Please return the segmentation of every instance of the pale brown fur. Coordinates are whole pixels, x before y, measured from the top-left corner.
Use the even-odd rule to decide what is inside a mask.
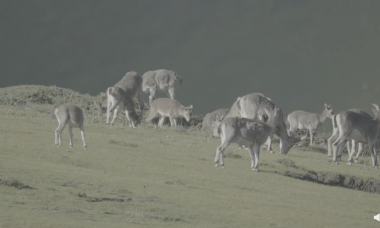
[[[84,117],[83,112],[78,106],[70,104],[65,104],[60,106],[55,109],[54,114],[59,124],[56,130],[55,131],[55,146],[59,147],[62,143],[61,142],[61,136],[63,131],[66,124],[68,124],[69,128],[70,142],[70,148],[74,147],[73,146],[73,141],[72,136],[73,138],[72,127],[76,127],[80,128],[81,132],[81,135],[84,149],[87,149],[87,145],[85,141],[84,126],[83,127],[84,121]]]
[[[152,102],[146,122],[150,122],[158,113],[160,115],[160,119],[158,125],[158,126],[162,126],[165,119],[164,118],[168,116],[172,127],[177,125],[177,118],[181,116],[185,118],[188,123],[189,123],[192,112],[193,106],[185,107],[181,105],[178,101],[166,98],[158,98]]]

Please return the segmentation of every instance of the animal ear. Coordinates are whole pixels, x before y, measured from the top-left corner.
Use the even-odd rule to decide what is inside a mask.
[[[325,102],[324,105],[327,110],[328,108],[328,106]]]
[[[191,105],[190,104],[189,109],[193,109],[193,105]]]
[[[185,107],[181,105],[181,107],[184,111],[186,108]]]
[[[238,97],[236,101],[236,104],[239,110],[241,110],[240,102],[241,98],[242,97]]]
[[[374,108],[378,111],[380,111],[380,109],[378,105],[376,104],[372,104]]]
[[[372,110],[375,115],[375,119],[379,117],[378,116],[380,113],[380,109],[378,105],[376,104],[372,104],[373,106]]]
[[[374,108],[372,108],[372,110],[376,117],[378,115],[379,111]]]

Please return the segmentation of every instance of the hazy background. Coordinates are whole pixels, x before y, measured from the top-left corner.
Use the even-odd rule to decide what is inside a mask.
[[[176,71],[183,79],[183,83],[177,92],[177,99],[185,106],[193,104],[195,113],[204,114],[218,108],[229,108],[238,96],[261,91],[283,109],[285,114],[298,109],[321,113],[325,102],[333,105],[335,111],[356,107],[370,112],[370,103],[380,103],[380,1],[338,0],[262,0],[258,1],[230,0],[161,0],[153,1],[135,0],[113,1],[97,0],[0,0],[0,87],[25,84],[55,85],[94,95],[113,85],[129,71],[136,71],[142,74],[148,70],[167,69]]]

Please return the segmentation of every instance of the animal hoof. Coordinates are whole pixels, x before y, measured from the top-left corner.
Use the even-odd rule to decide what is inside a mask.
[[[359,161],[355,159],[354,162],[355,163],[359,163]]]
[[[87,150],[87,146],[84,146],[84,149]]]
[[[350,162],[348,162],[347,165],[350,166],[353,164]]]
[[[257,168],[258,169],[251,169],[254,171],[259,172],[261,170]]]
[[[223,165],[221,165],[221,168],[225,168],[225,166]]]
[[[378,166],[373,167],[376,169],[378,169]]]
[[[217,163],[213,164],[216,166],[214,167],[218,167],[218,164]]]
[[[275,153],[273,152],[275,151],[270,151],[271,154]]]
[[[339,162],[337,161],[333,162],[337,165],[339,165]]]

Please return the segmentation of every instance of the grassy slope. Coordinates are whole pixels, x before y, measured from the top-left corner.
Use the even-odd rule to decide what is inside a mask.
[[[372,217],[379,212],[380,195],[337,187],[326,186],[276,175],[272,171],[298,170],[278,163],[278,159],[289,158],[298,166],[317,171],[347,173],[361,177],[379,179],[379,172],[364,164],[348,167],[344,164],[337,166],[328,162],[325,154],[315,152],[292,149],[287,157],[262,151],[260,161],[262,173],[251,172],[248,152],[230,146],[226,151],[241,155],[241,158],[226,158],[226,169],[213,167],[214,152],[220,141],[196,131],[176,129],[158,129],[149,124],[134,130],[123,126],[119,122],[114,128],[86,120],[85,128],[89,150],[83,151],[79,131],[74,129],[74,149],[69,149],[67,128],[64,132],[62,148],[53,147],[54,138],[53,133],[57,125],[56,121],[47,114],[36,112],[29,109],[2,105],[0,111],[0,178],[4,182],[0,187],[0,227],[245,227],[377,227],[378,223]],[[17,180],[35,189],[19,189],[5,185],[4,180]]]

